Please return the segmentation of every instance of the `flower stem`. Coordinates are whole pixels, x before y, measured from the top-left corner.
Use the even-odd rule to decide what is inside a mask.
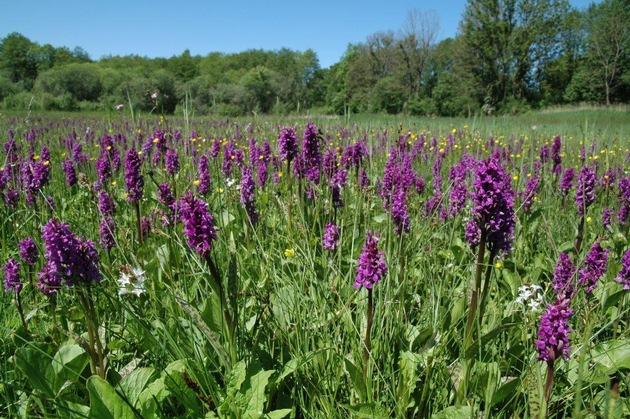
[[[368,363],[369,361],[371,350],[371,332],[373,321],[373,289],[369,288],[368,291],[367,318],[367,322],[366,329],[363,352],[363,377],[365,383],[367,380]]]
[[[578,257],[580,252],[583,240],[584,229],[585,225],[585,214],[582,214],[580,220],[578,227],[578,231],[575,244],[575,249],[576,257]]]
[[[140,205],[138,201],[134,202],[134,203],[136,215],[137,226],[138,242],[139,246],[142,246],[143,240],[142,235],[141,216],[140,209]]]
[[[486,234],[485,229],[482,229],[479,244],[477,256],[475,276],[471,297],[465,332],[465,341],[464,350],[466,350],[471,343],[473,336],[473,330],[476,314],[478,307],[478,294],[481,287],[481,281],[484,264],[486,240]]]
[[[486,268],[484,282],[479,307],[479,325],[482,321],[485,308],[485,304],[489,290],[489,286],[491,278],[491,274],[493,269],[494,260],[496,256],[495,252],[491,251],[490,254],[488,264]]]
[[[555,374],[554,361],[547,361],[547,374],[545,388],[545,404],[546,408],[544,409],[545,413],[545,417],[547,414],[548,408],[551,395],[553,387],[554,378]]]
[[[211,258],[210,254],[206,254],[205,260],[208,265],[212,277],[216,286],[217,293],[219,294],[219,298],[221,305],[221,309],[223,313],[228,334],[228,339],[231,343],[234,335],[234,328],[232,318],[227,301],[227,295],[224,289],[221,276],[219,271]]]
[[[25,318],[22,304],[21,299],[20,292],[17,292],[16,295],[17,307],[23,326],[26,331],[28,331],[28,327]]]

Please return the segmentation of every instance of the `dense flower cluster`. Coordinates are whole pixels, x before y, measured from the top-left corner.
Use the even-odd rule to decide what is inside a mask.
[[[558,301],[562,301],[571,300],[575,292],[574,285],[574,281],[573,277],[576,271],[576,267],[567,254],[563,252],[560,255],[553,274],[552,287],[556,294]]]
[[[68,287],[80,282],[88,282],[100,281],[102,276],[98,267],[99,259],[98,254],[92,242],[78,237],[70,230],[68,224],[52,219],[42,228],[42,236],[46,250],[44,256],[48,260],[39,275],[40,280],[39,285],[43,293],[55,292],[63,279]]]
[[[539,354],[538,359],[550,363],[552,363],[561,356],[568,360],[571,348],[569,334],[572,332],[568,320],[574,312],[563,301],[555,304],[548,304],[547,308],[541,319],[538,332],[538,338],[535,343]]]
[[[361,164],[363,159],[368,157],[368,149],[367,144],[365,140],[358,140],[352,145],[347,146],[341,158],[341,165],[348,169],[352,167],[358,168]]]
[[[243,166],[240,192],[241,192],[240,200],[247,213],[249,219],[252,224],[256,224],[258,220],[258,215],[255,203],[255,184],[252,172],[249,166]]]
[[[115,226],[114,222],[112,218],[108,216],[102,219],[99,225],[99,232],[100,238],[99,243],[101,244],[102,248],[108,251],[115,246],[115,241],[114,232]]]
[[[465,206],[468,195],[468,188],[466,182],[467,174],[474,166],[475,160],[465,153],[459,162],[450,169],[449,174],[449,181],[451,185],[449,196],[449,216],[452,217],[461,214]]]
[[[370,231],[368,231],[366,240],[358,260],[357,273],[353,287],[357,289],[363,287],[370,289],[377,283],[381,281],[388,270],[384,252],[378,250],[378,237]]]
[[[409,233],[410,229],[410,219],[408,211],[407,212],[406,195],[405,189],[400,187],[394,194],[391,207],[391,214],[394,225],[394,231],[396,234]]]
[[[570,190],[573,186],[573,184],[575,177],[575,169],[571,168],[567,168],[562,177],[559,185],[559,189],[562,195],[567,195]]]
[[[521,304],[528,307],[532,311],[538,311],[543,301],[542,287],[538,285],[532,284],[527,285],[519,286],[519,294],[515,301],[516,303]]]
[[[340,235],[340,229],[337,225],[332,223],[328,223],[325,227],[323,236],[322,241],[322,245],[324,249],[329,250],[334,250],[338,246],[338,242]]]
[[[195,197],[191,191],[187,191],[185,195],[178,201],[177,207],[179,218],[184,224],[184,232],[187,238],[189,246],[197,253],[204,257],[208,255],[212,247],[212,242],[217,239],[216,231],[214,227],[214,220],[208,209],[207,203]]]
[[[619,198],[621,207],[617,215],[617,219],[619,223],[625,225],[628,221],[630,217],[630,177],[624,177],[619,179],[618,185],[619,189]]]
[[[304,170],[305,177],[313,183],[318,184],[320,175],[321,155],[319,148],[318,129],[312,122],[308,122],[304,131],[302,147]]]
[[[514,201],[514,193],[511,187],[511,179],[500,164],[496,156],[479,162],[475,172],[474,192],[472,202],[473,206],[472,210],[473,216],[480,230],[486,233],[486,243],[491,252],[497,254],[502,251],[506,252],[510,250],[515,226]]]
[[[5,265],[3,266],[3,270],[5,277],[4,284],[4,288],[6,292],[14,292],[18,293],[22,290],[23,286],[20,276],[19,271],[20,265],[13,258],[9,258]]]
[[[479,244],[480,240],[481,231],[477,223],[473,220],[469,220],[466,224],[465,229],[465,238],[468,243],[471,247],[475,247]]]
[[[115,211],[115,204],[113,198],[104,190],[99,191],[99,196],[98,207],[100,212],[103,217],[112,216]]]
[[[77,178],[75,167],[73,161],[67,157],[62,163],[62,168],[65,174],[66,180],[67,185],[71,187],[77,184],[78,179]]]
[[[199,194],[203,196],[207,195],[210,189],[210,185],[211,179],[208,164],[208,158],[203,154],[200,158],[198,165],[198,173],[199,179],[198,177],[199,182],[197,187]]]
[[[179,159],[177,151],[173,148],[167,148],[165,155],[165,169],[167,174],[172,176],[178,172],[180,167],[179,163]]]
[[[621,269],[618,274],[618,275],[615,279],[615,281],[623,285],[623,290],[630,290],[630,250],[625,252],[622,258],[622,265]]]
[[[528,214],[531,212],[531,208],[536,198],[536,195],[539,189],[540,185],[540,176],[536,176],[531,178],[526,182],[525,189],[523,196],[522,208],[525,213]]]
[[[603,276],[607,268],[609,249],[603,249],[599,243],[594,243],[593,245],[587,254],[582,267],[579,271],[579,275],[578,276],[580,285],[586,287],[586,292],[591,293],[595,288],[599,279]]]
[[[298,147],[297,138],[294,129],[290,127],[283,127],[280,134],[278,138],[279,146],[279,153],[282,160],[292,161],[296,156],[298,151]]]
[[[125,160],[125,175],[126,187],[128,194],[126,198],[128,202],[137,202],[143,197],[144,179],[141,172],[141,161],[138,153],[134,147],[127,152]]]
[[[32,237],[27,237],[19,242],[18,246],[19,252],[21,258],[27,265],[32,266],[36,263],[38,256],[38,251],[35,242]]]
[[[112,176],[112,171],[111,164],[109,158],[107,154],[103,153],[97,158],[96,163],[96,169],[98,180],[96,183],[96,187],[100,187],[108,182],[108,181]]]
[[[577,187],[575,201],[579,215],[585,215],[588,208],[595,201],[596,195],[596,191],[597,177],[594,169],[585,165],[578,174],[577,183]]]
[[[561,149],[562,145],[560,136],[555,136],[553,144],[551,150],[551,158],[553,162],[553,166],[552,171],[554,175],[559,175],[562,171],[562,167],[561,162],[562,164]]]

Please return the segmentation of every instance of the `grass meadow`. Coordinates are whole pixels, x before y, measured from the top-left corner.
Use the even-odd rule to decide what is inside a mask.
[[[630,115],[627,110],[575,109],[507,117],[457,119],[354,115],[346,117],[255,117],[224,120],[115,112],[104,115],[48,114],[5,114],[0,117],[0,262],[4,287],[0,294],[0,417],[190,418],[295,418],[344,417],[524,418],[553,417],[621,418],[630,417]]]

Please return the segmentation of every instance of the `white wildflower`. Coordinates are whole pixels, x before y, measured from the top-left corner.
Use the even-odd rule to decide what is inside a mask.
[[[542,289],[540,286],[532,284],[533,285],[524,285],[519,288],[519,294],[515,301],[517,303],[529,307],[530,311],[535,311],[539,310],[543,302],[543,296]]]
[[[144,271],[138,268],[133,268],[129,269],[128,266],[121,274],[120,278],[118,280],[120,289],[119,287],[118,295],[133,294],[139,297],[145,290],[145,285],[144,283],[146,279]]]

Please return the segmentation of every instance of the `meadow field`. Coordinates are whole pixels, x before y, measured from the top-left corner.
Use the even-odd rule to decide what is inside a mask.
[[[630,115],[627,109],[572,109],[512,116],[459,119],[356,115],[344,117],[253,117],[224,120],[131,113],[124,110],[107,114],[0,114],[0,246],[3,289],[0,293],[0,417],[189,418],[361,418],[420,417],[447,418],[630,417]]]

